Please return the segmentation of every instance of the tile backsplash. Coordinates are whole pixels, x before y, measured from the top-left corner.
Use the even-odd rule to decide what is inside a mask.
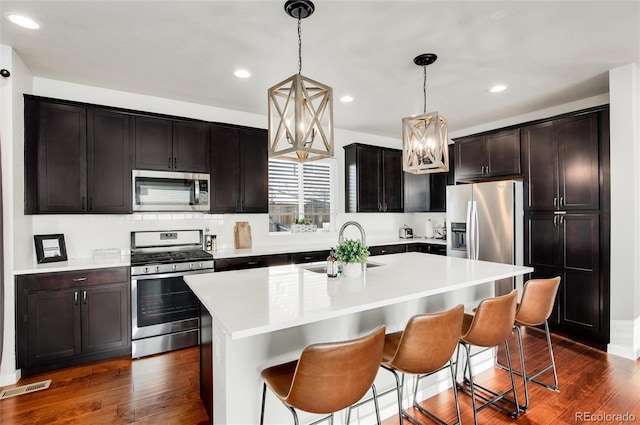
[[[209,233],[217,235],[217,243],[218,249],[234,248],[234,226],[236,221],[248,221],[251,227],[252,241],[253,246],[289,245],[293,246],[306,244],[312,237],[314,242],[326,242],[328,247],[337,242],[337,232],[342,223],[351,220],[359,222],[365,229],[368,241],[383,238],[397,238],[399,227],[405,224],[413,228],[415,236],[424,236],[426,218],[431,218],[435,225],[442,224],[446,218],[444,213],[434,213],[336,214],[330,231],[313,234],[269,234],[269,220],[267,214],[218,214],[196,213],[157,213],[137,213],[125,215],[33,215],[33,234],[64,234],[68,258],[81,258],[92,257],[94,249],[104,249],[119,248],[124,256],[128,253],[130,246],[130,235],[131,231],[157,230],[209,229]],[[355,228],[350,228],[345,233],[345,237],[356,237]]]

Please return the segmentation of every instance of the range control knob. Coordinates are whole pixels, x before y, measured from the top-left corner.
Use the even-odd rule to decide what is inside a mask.
[[[204,268],[204,263],[202,262],[199,263],[199,267],[200,269]]]
[[[145,274],[149,272],[149,268],[148,267],[144,267],[143,269],[143,273],[145,273]]]
[[[176,271],[177,267],[177,266],[175,263],[172,267],[172,270],[175,271]]]
[[[189,264],[189,269],[194,269],[194,264],[192,263]]]
[[[160,266],[156,266],[155,269],[155,270],[158,274],[160,271]]]

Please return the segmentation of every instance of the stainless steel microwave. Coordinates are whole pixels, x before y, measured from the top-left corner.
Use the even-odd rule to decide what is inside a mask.
[[[133,190],[133,211],[200,211],[207,212],[210,208],[209,194],[210,188],[210,174],[204,174],[162,171],[133,170],[132,174]]]

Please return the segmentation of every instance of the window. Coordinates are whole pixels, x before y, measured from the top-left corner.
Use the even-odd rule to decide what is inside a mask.
[[[331,161],[304,163],[300,164],[288,161],[269,160],[269,208],[270,232],[290,231],[292,225],[296,219],[308,219],[319,228],[323,228],[323,223],[330,222],[331,212],[331,185],[333,164]]]

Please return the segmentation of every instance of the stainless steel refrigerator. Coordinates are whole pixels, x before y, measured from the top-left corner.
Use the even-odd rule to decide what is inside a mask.
[[[509,264],[523,265],[523,203],[522,182],[509,180],[490,182],[447,186],[446,210],[447,238],[447,255],[451,256]],[[496,295],[507,293],[514,287],[514,280],[510,278],[496,282]],[[516,283],[520,286],[522,282],[521,277]]]

